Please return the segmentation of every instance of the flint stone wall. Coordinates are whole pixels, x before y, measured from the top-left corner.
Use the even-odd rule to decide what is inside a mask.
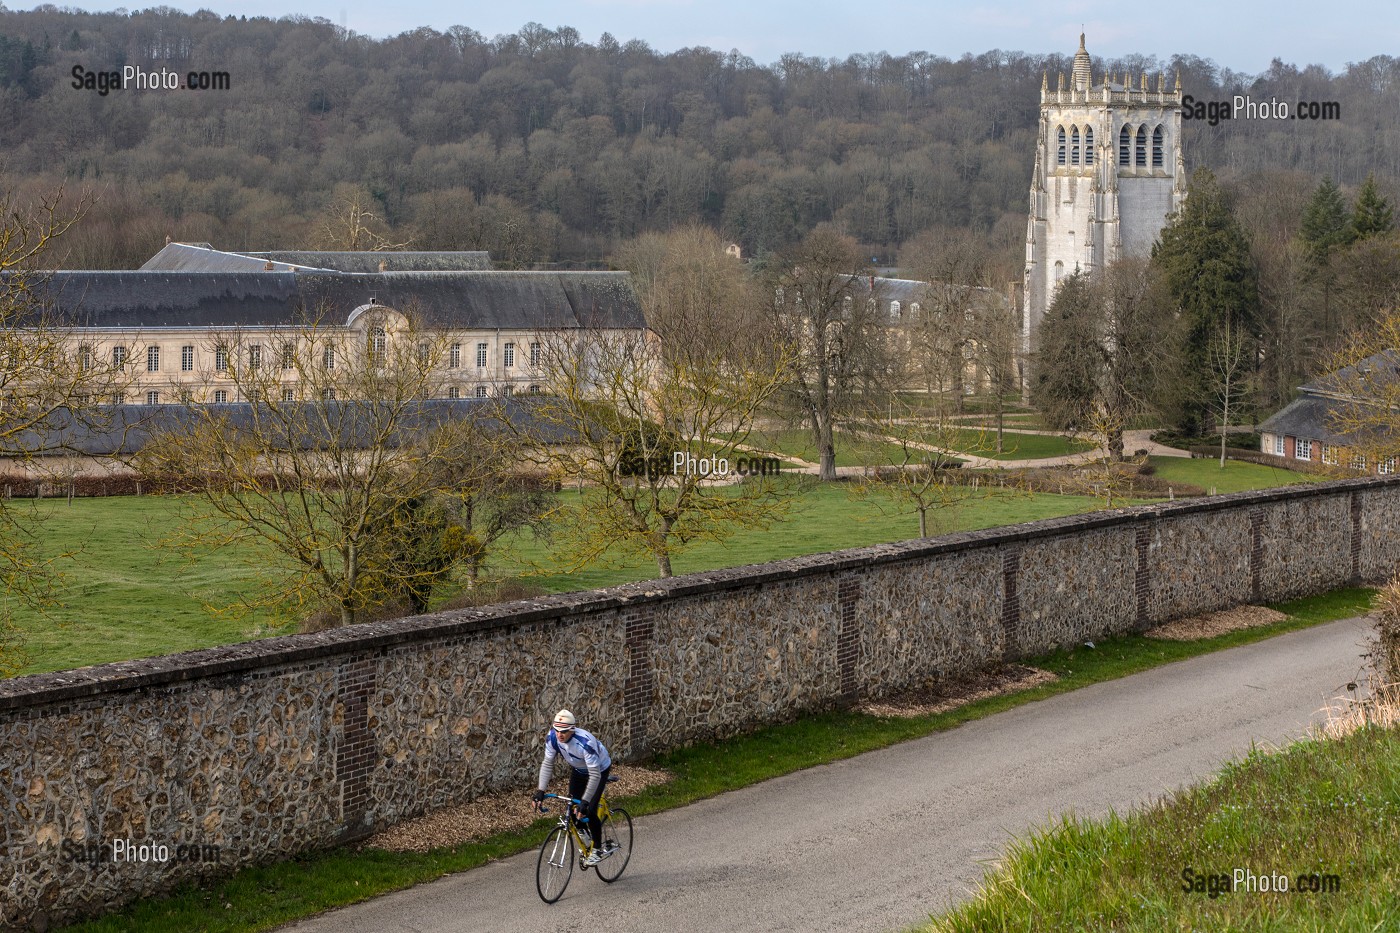
[[[1142,507],[847,551],[658,581],[0,682],[0,928],[32,928],[91,914],[180,883],[354,839],[410,816],[533,780],[549,716],[568,705],[624,760],[883,694],[1025,656],[1243,602],[1277,600],[1390,576],[1400,565],[1400,481],[1372,478]],[[146,844],[218,846],[218,862],[90,860],[120,838]]]

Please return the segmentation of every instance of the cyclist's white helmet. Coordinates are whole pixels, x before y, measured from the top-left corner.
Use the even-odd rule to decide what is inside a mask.
[[[573,713],[567,709],[560,709],[554,718],[553,725],[556,729],[564,728],[571,729],[576,725],[576,719]]]

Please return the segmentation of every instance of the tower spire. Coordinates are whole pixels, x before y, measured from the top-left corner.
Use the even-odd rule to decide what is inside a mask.
[[[1088,90],[1091,80],[1091,60],[1085,46],[1085,35],[1081,31],[1079,47],[1074,56],[1072,72],[1073,88],[1080,91]]]

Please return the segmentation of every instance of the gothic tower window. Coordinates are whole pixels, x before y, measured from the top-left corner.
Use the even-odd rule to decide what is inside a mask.
[[[1079,128],[1076,126],[1071,129],[1071,164],[1076,165],[1081,164],[1081,138]]]
[[[1094,165],[1094,135],[1091,127],[1086,127],[1084,131],[1084,165]]]
[[[1129,166],[1131,163],[1130,159],[1131,151],[1131,137],[1130,128],[1126,125],[1121,128],[1119,136],[1119,164],[1123,166]]]
[[[1066,133],[1064,127],[1058,128],[1058,146],[1057,165],[1063,166],[1066,165]]]
[[[1147,129],[1145,123],[1138,128],[1136,135],[1135,156],[1135,165],[1138,167],[1146,167],[1147,163],[1146,149],[1147,143]]]
[[[1163,167],[1163,127],[1159,125],[1153,130],[1152,143],[1152,165],[1155,169]]]

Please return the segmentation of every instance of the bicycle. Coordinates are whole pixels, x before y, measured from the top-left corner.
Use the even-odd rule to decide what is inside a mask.
[[[583,843],[573,811],[583,801],[557,794],[547,794],[546,798],[566,801],[564,811],[542,844],[537,862],[537,891],[544,902],[552,904],[562,896],[572,876],[575,850],[579,853],[580,868],[585,871],[594,866],[600,880],[610,884],[619,878],[630,861],[633,834],[631,818],[625,809],[609,807],[605,788],[599,799],[598,812],[605,855],[595,866],[584,865],[583,861],[593,849]],[[547,813],[549,809],[541,805],[539,811]],[[611,776],[609,782],[617,779]]]

